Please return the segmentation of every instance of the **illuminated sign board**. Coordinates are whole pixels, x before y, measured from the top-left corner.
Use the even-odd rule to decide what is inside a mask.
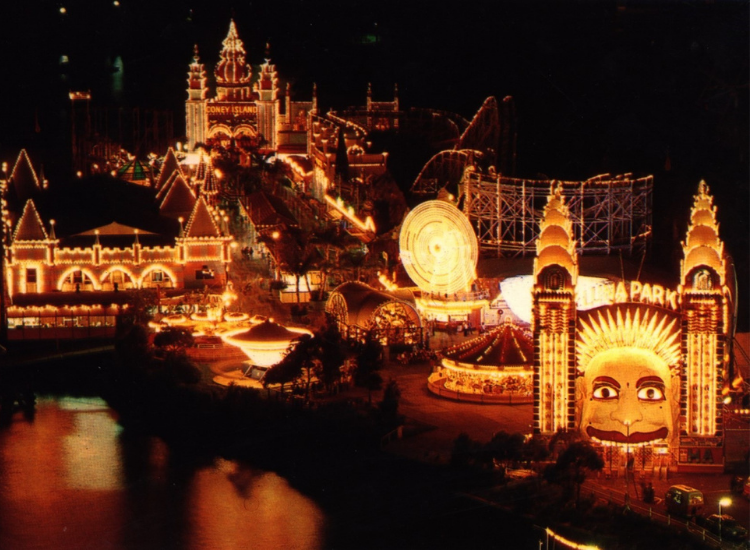
[[[257,106],[253,104],[225,103],[223,104],[208,104],[206,107],[207,115],[214,117],[222,117],[237,116],[254,117],[257,112]]]
[[[586,311],[598,307],[620,303],[639,303],[661,307],[675,311],[679,308],[679,294],[675,291],[657,284],[642,283],[637,281],[623,281],[615,282],[605,278],[580,276],[576,288],[576,307],[578,311]],[[533,276],[525,275],[504,279],[500,284],[501,293],[508,306],[515,315],[525,322],[530,323],[533,281]]]

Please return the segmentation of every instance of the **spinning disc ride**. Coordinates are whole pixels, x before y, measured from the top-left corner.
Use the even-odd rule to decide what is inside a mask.
[[[403,223],[399,238],[400,252],[403,264],[412,281],[424,292],[434,292],[451,294],[468,289],[476,277],[476,268],[478,257],[478,247],[476,238],[467,218],[453,205],[444,201],[434,200],[422,203],[409,213]]]
[[[478,258],[478,246],[475,234],[466,216],[448,201],[432,200],[420,204],[409,213],[404,220],[399,239],[401,260],[408,275],[421,291],[415,301],[423,317],[442,323],[471,323],[470,315],[487,304],[487,296],[473,287],[476,277],[476,269]]]

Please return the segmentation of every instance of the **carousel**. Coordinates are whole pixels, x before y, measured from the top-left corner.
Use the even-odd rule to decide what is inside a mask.
[[[469,401],[493,404],[516,404],[533,402],[533,353],[532,334],[528,328],[523,328],[506,319],[505,323],[477,337],[446,349],[440,364],[428,379],[428,387],[431,392],[442,397],[462,401]]]

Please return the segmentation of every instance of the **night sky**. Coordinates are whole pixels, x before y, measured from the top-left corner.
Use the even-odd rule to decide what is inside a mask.
[[[470,119],[487,96],[514,96],[518,119],[518,176],[583,179],[602,173],[655,176],[655,250],[672,248],[684,235],[691,198],[703,178],[715,194],[722,234],[739,268],[741,292],[748,292],[749,209],[748,158],[749,146],[748,55],[750,51],[748,2],[612,2],[382,1],[378,2],[279,0],[260,2],[120,0],[120,7],[106,1],[36,2],[2,2],[0,44],[4,82],[0,112],[2,160],[13,161],[20,147],[29,148],[33,160],[47,162],[53,174],[55,161],[68,146],[68,90],[92,90],[95,105],[173,110],[176,134],[183,134],[186,73],[195,43],[210,74],[233,16],[252,65],[261,63],[266,41],[283,83],[290,81],[296,98],[308,99],[315,81],[323,108],[363,105],[368,81],[373,84],[374,99],[390,100],[394,83],[398,83],[402,107],[426,107],[454,111]],[[122,63],[121,90],[113,89],[118,56]]]

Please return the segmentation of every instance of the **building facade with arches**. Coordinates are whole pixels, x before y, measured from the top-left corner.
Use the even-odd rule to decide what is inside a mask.
[[[22,151],[3,190],[5,235],[3,260],[5,265],[3,312],[9,340],[112,336],[119,316],[136,300],[134,293],[141,290],[156,291],[157,299],[193,290],[225,288],[232,241],[214,208],[210,206],[199,189],[193,189],[177,168],[174,178],[165,179],[162,187],[146,187],[119,180],[77,181],[58,186],[42,184],[27,154]]]
[[[263,62],[256,75],[247,59],[247,53],[237,30],[235,22],[231,19],[227,35],[223,41],[219,60],[214,69],[215,92],[210,91],[205,66],[201,61],[196,46],[188,72],[188,97],[186,101],[186,133],[188,150],[193,151],[200,144],[248,153],[252,150],[306,154],[309,114],[317,112],[317,101],[314,88],[311,101],[292,101],[290,85],[282,90],[276,67],[270,60],[270,50],[267,44]]]

